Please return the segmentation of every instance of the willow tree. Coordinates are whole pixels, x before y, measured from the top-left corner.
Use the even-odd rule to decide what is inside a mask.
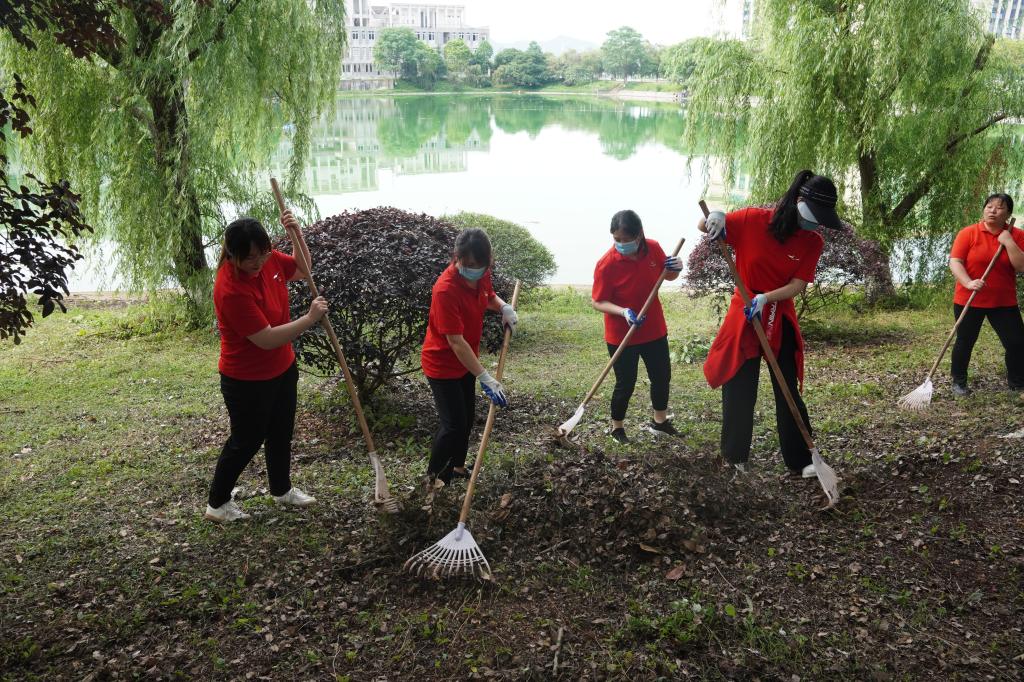
[[[763,0],[758,3],[758,24],[752,43],[718,42],[706,48],[691,79],[687,135],[692,139],[716,130],[716,151],[731,162],[739,161],[751,175],[755,202],[779,197],[798,169],[808,167],[833,176],[847,200],[844,213],[890,254],[902,238],[949,233],[978,214],[980,195],[1002,186],[1009,163],[1020,155],[1010,126],[998,124],[1024,114],[1024,82],[1009,48],[986,35],[968,0],[880,0],[795,2],[791,0]]]
[[[37,101],[27,154],[47,177],[70,178],[83,197],[81,209],[100,237],[116,244],[123,277],[137,285],[161,285],[174,280],[197,302],[207,299],[211,278],[205,250],[216,241],[223,224],[222,208],[252,197],[253,173],[264,165],[284,121],[294,125],[292,170],[295,176],[309,145],[309,128],[336,91],[345,41],[343,0],[108,0],[95,3],[107,9],[114,32],[107,41],[89,43],[74,53],[45,26],[26,29],[37,49],[30,51],[9,38],[0,43],[0,65],[10,71],[16,66]]]

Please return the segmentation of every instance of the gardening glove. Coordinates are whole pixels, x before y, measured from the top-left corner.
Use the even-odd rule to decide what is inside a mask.
[[[488,371],[484,370],[481,374],[476,377],[480,380],[482,390],[491,401],[494,404],[499,407],[507,407],[507,397],[502,384],[492,377]]]
[[[516,326],[518,322],[518,316],[511,304],[506,303],[501,307],[502,327],[514,332]]]
[[[757,294],[751,301],[751,303],[744,307],[744,313],[748,321],[752,321],[755,317],[760,319],[762,310],[763,310],[767,302],[767,296],[764,294]]]
[[[682,260],[677,256],[669,256],[665,258],[664,269],[670,272],[681,272],[683,268]]]
[[[622,314],[630,326],[640,326],[646,319],[646,314],[639,317],[636,314],[631,308],[623,308]]]
[[[712,239],[725,239],[726,235],[726,218],[724,213],[720,211],[711,211],[705,220],[705,224],[706,234]]]

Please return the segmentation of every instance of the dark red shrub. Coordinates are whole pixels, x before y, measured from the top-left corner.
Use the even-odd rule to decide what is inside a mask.
[[[458,230],[448,222],[423,214],[413,214],[386,206],[357,212],[348,212],[322,219],[304,230],[313,261],[313,276],[321,294],[331,303],[330,318],[361,396],[367,399],[394,377],[419,370],[419,352],[426,330],[433,283],[450,261]],[[296,339],[296,351],[302,363],[322,375],[334,375],[340,371],[333,351],[323,330],[319,326]],[[292,317],[307,312],[311,296],[304,281],[291,284]],[[484,346],[492,352],[500,346],[502,334],[499,315],[486,314]],[[507,301],[511,298],[512,284],[497,265],[492,277],[496,292]]]
[[[859,237],[851,225],[844,223],[844,230],[822,230],[825,246],[817,267],[816,278],[796,303],[798,316],[815,313],[839,302],[851,286],[865,286],[870,283],[884,280],[888,264],[884,253],[875,242]],[[730,271],[716,244],[704,237],[689,255],[686,282],[693,297],[717,296],[720,302],[725,294],[731,294],[734,286]],[[719,315],[725,311],[719,307]]]

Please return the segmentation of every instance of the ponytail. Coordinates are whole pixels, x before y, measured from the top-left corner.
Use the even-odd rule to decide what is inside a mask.
[[[779,243],[783,243],[799,229],[797,199],[800,188],[815,175],[811,170],[801,170],[795,176],[789,188],[783,196],[777,203],[769,225],[769,231]]]

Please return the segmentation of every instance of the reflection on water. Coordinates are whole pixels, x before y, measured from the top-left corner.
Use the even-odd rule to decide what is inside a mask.
[[[610,245],[607,226],[611,215],[624,207],[639,211],[649,236],[672,244],[685,234],[691,247],[696,238],[697,204],[707,182],[712,190],[707,199],[716,205],[741,201],[744,188],[726,187],[718,168],[695,164],[692,172],[687,166],[687,157],[704,154],[705,149],[685,149],[682,144],[684,114],[677,105],[653,103],[638,104],[595,98],[560,98],[531,95],[497,96],[385,96],[339,99],[335,112],[314,130],[312,152],[304,171],[305,191],[314,197],[322,216],[384,204],[440,216],[464,210],[491,214],[523,224],[552,251],[559,267],[554,282],[590,283],[594,263]],[[270,167],[278,175],[284,174],[291,150],[285,138]]]

